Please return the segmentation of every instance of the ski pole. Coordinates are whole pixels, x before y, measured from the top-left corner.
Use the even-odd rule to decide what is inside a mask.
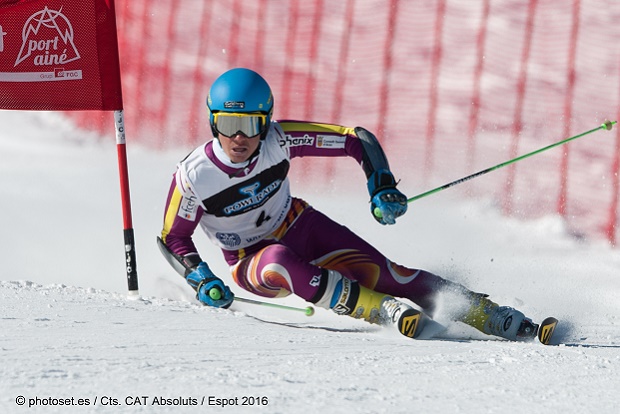
[[[414,201],[438,192],[480,176],[496,170],[547,150],[592,133],[599,130],[604,129],[609,131],[617,121],[611,121],[607,120],[598,127],[547,146],[496,165],[459,179],[422,193],[408,199],[407,202],[410,203]],[[381,218],[381,211],[377,208],[373,211],[376,217]]]
[[[233,300],[237,301],[257,305],[267,306],[283,310],[286,310],[304,312],[308,316],[312,316],[314,313],[314,308],[310,306],[304,308],[300,308],[282,305],[240,297],[235,296]],[[216,300],[221,300],[222,293],[219,287],[213,287],[208,292],[211,299]]]
[[[192,269],[175,255],[171,251],[161,238],[157,236],[157,244],[165,258],[179,274],[185,279],[184,273]],[[234,300],[252,304],[272,307],[284,310],[287,310],[303,312],[308,316],[312,316],[315,312],[313,307],[309,306],[305,308],[299,308],[281,305],[250,299],[235,296]],[[210,298],[214,300],[220,300],[222,296],[222,292],[219,287],[212,287],[208,293]]]
[[[300,308],[282,305],[250,299],[235,296],[234,300],[246,303],[265,306],[271,307],[284,310],[296,311],[303,312],[307,316],[312,316],[314,313],[314,308],[310,306],[304,308]]]

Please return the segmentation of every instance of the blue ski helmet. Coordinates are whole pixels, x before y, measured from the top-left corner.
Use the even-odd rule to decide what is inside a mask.
[[[261,140],[265,137],[267,133],[273,111],[273,98],[271,90],[264,78],[257,73],[249,69],[243,68],[236,68],[227,71],[218,77],[211,86],[207,99],[207,106],[209,111],[210,124],[215,137],[217,133],[215,126],[214,113],[221,112],[252,113],[258,112],[267,115],[265,124],[267,126],[261,135]]]

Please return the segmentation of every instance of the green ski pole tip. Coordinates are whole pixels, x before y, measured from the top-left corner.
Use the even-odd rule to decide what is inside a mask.
[[[615,121],[614,122],[607,120],[601,125],[601,126],[605,129],[609,131],[610,130],[613,128],[613,123],[614,125]]]
[[[216,288],[212,288],[211,290],[210,288],[209,294],[210,298],[214,300],[220,300],[221,298],[221,294],[220,290]]]
[[[305,312],[306,316],[310,316],[314,315],[315,311],[314,312],[314,308],[309,306],[309,307],[306,308]]]

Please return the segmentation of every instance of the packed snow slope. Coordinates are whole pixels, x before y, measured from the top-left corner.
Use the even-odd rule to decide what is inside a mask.
[[[126,294],[121,210],[115,144],[79,133],[52,113],[0,112],[0,207],[3,233],[0,243],[0,413],[106,412],[235,413],[480,413],[537,412],[556,413],[616,413],[620,402],[620,250],[598,241],[573,239],[559,217],[546,217],[532,222],[504,218],[489,200],[461,200],[450,190],[414,203],[396,226],[381,227],[370,217],[363,175],[353,160],[341,160],[330,167],[336,173],[332,180],[321,176],[322,167],[292,176],[292,191],[368,239],[396,262],[430,270],[490,296],[497,302],[517,307],[537,321],[552,314],[560,319],[559,345],[546,347],[538,343],[512,343],[483,336],[468,327],[454,323],[437,340],[407,340],[391,331],[319,309],[314,316],[236,302],[229,310],[207,308],[194,301],[191,289],[164,261],[155,244],[163,216],[163,205],[174,166],[191,148],[162,153],[132,146],[128,135],[130,177],[141,298],[129,301]],[[199,247],[215,272],[232,285],[220,253],[202,236],[197,236]],[[413,196],[421,190],[414,171],[397,171],[403,192]],[[296,298],[285,298],[278,303],[302,307],[307,305]],[[257,299],[234,286],[236,295]],[[293,171],[310,163],[292,163]]]

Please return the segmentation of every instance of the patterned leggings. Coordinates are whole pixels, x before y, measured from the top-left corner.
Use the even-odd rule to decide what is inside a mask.
[[[245,257],[235,264],[232,269],[232,277],[240,287],[255,294],[267,297],[281,297],[292,293],[308,301],[316,297],[321,279],[326,273],[321,269],[329,269],[337,271],[344,276],[357,281],[364,287],[383,293],[398,297],[408,298],[428,312],[433,312],[433,294],[443,288],[457,285],[427,271],[409,268],[396,264],[388,259],[372,246],[347,228],[335,222],[325,215],[311,207],[307,207],[300,215],[282,238]]]

